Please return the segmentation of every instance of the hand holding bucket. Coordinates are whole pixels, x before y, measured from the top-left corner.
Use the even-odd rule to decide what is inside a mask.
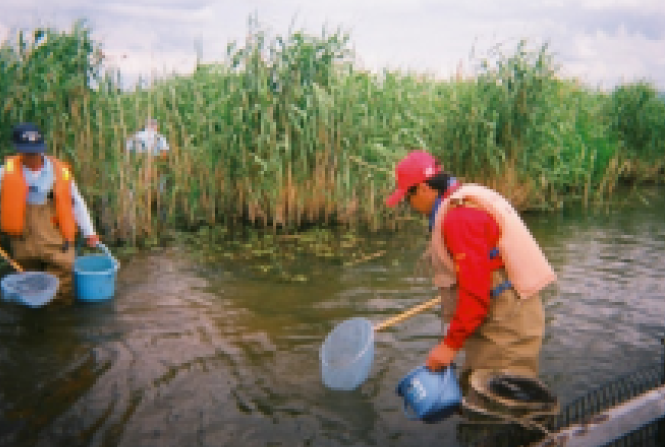
[[[440,303],[440,298],[438,297],[416,306],[375,326],[366,318],[358,317],[346,320],[338,324],[326,338],[320,350],[320,356],[323,382],[329,388],[337,390],[352,390],[364,382],[369,375],[373,361],[374,353],[374,332],[382,330],[386,328],[433,307]]]

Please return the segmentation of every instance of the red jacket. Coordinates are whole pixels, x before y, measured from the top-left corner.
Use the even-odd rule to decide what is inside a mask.
[[[473,207],[459,206],[449,211],[443,225],[443,236],[446,246],[455,262],[458,290],[458,297],[457,306],[446,335],[443,342],[452,349],[459,350],[467,339],[485,319],[489,310],[491,283],[491,272],[504,265],[500,257],[490,260],[489,254],[492,249],[496,247],[500,234],[500,228],[492,216],[483,210]]]

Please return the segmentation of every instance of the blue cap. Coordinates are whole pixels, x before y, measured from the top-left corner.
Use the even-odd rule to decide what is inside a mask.
[[[37,126],[32,123],[21,123],[14,126],[12,136],[12,141],[17,152],[22,153],[41,153],[45,152],[46,148],[42,134]]]

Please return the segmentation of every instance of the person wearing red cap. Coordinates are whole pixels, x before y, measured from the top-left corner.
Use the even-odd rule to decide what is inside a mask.
[[[100,241],[96,234],[86,205],[75,184],[69,166],[56,158],[45,155],[46,145],[38,127],[32,123],[21,123],[13,127],[12,142],[18,154],[7,158],[0,170],[0,230],[9,235],[14,259],[25,270],[44,270],[57,276],[59,280],[58,293],[52,302],[66,304],[73,302],[72,285],[72,274],[75,257],[74,242],[77,231],[80,227],[88,246],[95,247]]]
[[[441,164],[426,151],[414,150],[399,162],[396,168],[397,189],[385,201],[390,208],[404,200],[417,212],[428,217],[430,222],[431,244],[426,254],[433,268],[434,282],[441,292],[443,319],[449,322],[448,330],[440,343],[429,352],[425,365],[432,370],[439,370],[451,364],[458,352],[463,348],[465,355],[462,383],[466,387],[471,372],[481,370],[509,371],[535,378],[539,372],[539,357],[544,330],[544,313],[539,291],[556,280],[556,276],[544,255],[519,216],[507,200],[491,189],[476,184],[462,184],[444,170]]]

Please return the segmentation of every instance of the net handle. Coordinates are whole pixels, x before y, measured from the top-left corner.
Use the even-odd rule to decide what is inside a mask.
[[[3,258],[11,264],[17,271],[22,273],[24,271],[22,267],[20,265],[10,258],[8,254],[0,247],[0,252]]]
[[[441,298],[437,296],[431,300],[416,306],[375,326],[374,327],[374,331],[379,331],[398,323],[415,315],[433,307],[434,307],[441,302]]]

